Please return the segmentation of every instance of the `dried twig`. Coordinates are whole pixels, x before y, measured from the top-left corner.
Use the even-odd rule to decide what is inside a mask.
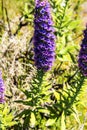
[[[8,15],[7,8],[5,7],[6,18],[8,23],[8,27],[9,31],[8,32],[9,36],[12,36],[11,27],[10,28],[10,23]]]
[[[2,0],[2,19],[4,22],[4,1]]]
[[[23,16],[19,18],[19,22],[20,21],[18,25],[18,27],[15,33],[14,34],[15,37],[23,26],[27,26],[28,24],[28,22],[24,22],[24,24],[22,20]]]

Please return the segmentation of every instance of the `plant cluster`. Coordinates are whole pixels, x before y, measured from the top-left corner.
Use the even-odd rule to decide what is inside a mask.
[[[86,129],[85,122],[82,124],[78,122],[79,125],[76,127],[71,124],[68,127],[68,120],[74,116],[77,121],[77,113],[76,109],[80,104],[79,98],[80,99],[79,95],[82,91],[82,87],[86,84],[87,79],[86,78],[86,62],[87,58],[86,54],[87,32],[86,28],[83,35],[81,26],[81,21],[79,13],[81,2],[80,0],[75,1],[73,0],[35,0],[31,0],[27,3],[25,3],[25,7],[20,20],[19,21],[18,29],[15,33],[11,30],[11,35],[5,30],[2,35],[0,47],[1,51],[0,56],[1,56],[0,65],[3,73],[3,77],[5,82],[5,87],[6,91],[5,95],[5,99],[10,105],[10,109],[8,108],[6,104],[0,104],[0,129],[3,130],[7,129],[22,130],[33,130],[33,129],[37,130],[41,129],[42,130],[67,130],[76,129],[80,128],[80,126]],[[2,101],[4,96],[3,81],[1,76],[0,83],[0,101]],[[78,43],[84,35],[81,46],[81,51]],[[22,33],[21,32],[21,28],[26,26]],[[9,30],[9,25],[7,29]],[[29,30],[26,28],[29,27]],[[12,109],[12,112],[9,110]]]

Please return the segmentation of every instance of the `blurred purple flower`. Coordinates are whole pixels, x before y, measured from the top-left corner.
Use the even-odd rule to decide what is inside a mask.
[[[0,103],[4,103],[4,93],[5,89],[2,77],[2,76],[0,71]]]
[[[35,53],[34,57],[35,61],[35,66],[36,64],[37,69],[41,69],[41,70],[45,71],[49,70],[52,66],[54,60],[55,52],[54,53],[55,49],[55,38],[53,25],[52,18],[50,12],[50,5],[48,1],[49,0],[35,0],[35,10],[34,25],[34,52]]]
[[[84,31],[84,37],[82,41],[81,48],[79,54],[78,64],[81,71],[84,76],[87,76],[87,25],[86,28]]]

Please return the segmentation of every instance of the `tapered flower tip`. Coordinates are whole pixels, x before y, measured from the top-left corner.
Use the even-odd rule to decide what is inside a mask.
[[[42,3],[42,4],[43,6],[45,3],[46,2],[49,0],[35,0],[35,3],[36,5]],[[43,3],[41,2],[45,2]]]
[[[80,70],[85,77],[87,77],[87,25],[85,30],[84,31],[84,35],[83,33],[84,37],[82,41],[81,48],[79,54],[78,64],[80,69]]]

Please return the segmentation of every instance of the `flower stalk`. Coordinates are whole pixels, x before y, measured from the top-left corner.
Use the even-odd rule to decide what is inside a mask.
[[[34,30],[35,28],[34,33],[34,54],[35,64],[38,70],[41,70],[46,71],[50,70],[53,64],[55,54],[54,50],[55,52],[55,38],[53,24],[52,18],[51,16],[50,5],[48,1],[49,0],[36,0],[35,3],[35,8],[34,23]]]

